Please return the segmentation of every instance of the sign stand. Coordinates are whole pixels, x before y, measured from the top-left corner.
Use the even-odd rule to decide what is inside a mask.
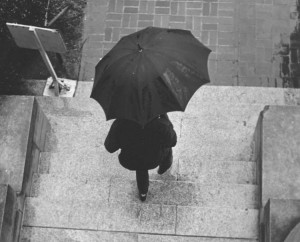
[[[74,82],[76,87],[76,81],[68,80],[71,86],[66,84],[62,78],[58,78],[47,54],[46,51],[50,51],[58,53],[66,53],[66,48],[61,36],[58,31],[51,29],[25,25],[6,23],[17,45],[22,48],[37,49],[40,53],[45,64],[52,78],[52,83],[47,87],[51,89],[54,87],[54,95],[58,97],[61,93],[61,90],[70,91],[75,91]],[[47,95],[52,95],[48,93]]]
[[[59,96],[59,89],[58,84],[59,82],[56,74],[48,56],[39,38],[38,34],[35,29],[36,28],[31,27],[30,26],[29,31],[31,31],[34,33],[36,44],[37,42],[38,49],[49,71],[51,75],[53,80],[55,96]]]

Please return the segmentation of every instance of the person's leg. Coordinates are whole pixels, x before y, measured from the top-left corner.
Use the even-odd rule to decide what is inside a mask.
[[[148,170],[136,170],[136,178],[137,184],[141,199],[141,201],[143,196],[144,200],[146,199],[146,195],[148,191],[149,185],[149,175]]]
[[[173,162],[172,148],[170,148],[167,152],[165,156],[162,160],[159,166],[159,168],[157,172],[161,175],[167,171],[171,166]]]

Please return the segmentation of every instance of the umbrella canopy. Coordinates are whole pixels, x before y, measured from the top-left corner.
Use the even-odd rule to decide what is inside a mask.
[[[149,27],[142,30],[124,37],[103,57],[97,65],[91,97],[100,103],[106,115],[107,120],[117,118],[122,118],[135,121],[143,126],[157,116],[161,114],[173,111],[184,111],[189,101],[192,96],[200,86],[209,82],[209,78],[207,62],[211,50],[206,47],[193,36],[190,31],[175,29],[168,29],[153,27]]]

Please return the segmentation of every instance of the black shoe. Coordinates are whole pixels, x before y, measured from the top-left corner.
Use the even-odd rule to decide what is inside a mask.
[[[141,194],[140,192],[139,196],[141,201],[144,202],[145,201],[147,197],[147,193],[145,194]]]

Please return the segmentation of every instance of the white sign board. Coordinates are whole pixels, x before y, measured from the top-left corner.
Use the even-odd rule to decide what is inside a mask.
[[[37,44],[33,32],[32,34],[32,30],[33,28],[38,35],[38,36],[45,51],[47,51],[59,53],[65,53],[67,50],[63,40],[59,32],[56,30],[51,29],[47,28],[42,28],[33,26],[25,25],[10,23],[6,23],[17,45],[18,46],[24,48],[35,49],[39,49],[38,45]]]

